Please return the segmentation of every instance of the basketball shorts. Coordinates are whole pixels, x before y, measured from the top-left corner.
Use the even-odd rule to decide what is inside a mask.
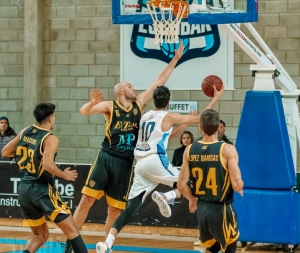
[[[237,224],[236,215],[234,210],[231,204],[215,203],[204,201],[198,200],[197,207],[197,215],[199,224],[200,236],[200,245],[206,247],[211,247],[215,242],[219,243],[223,252],[224,252],[227,246],[237,240],[239,236],[239,232]]]
[[[23,215],[24,217],[23,226],[31,226],[29,227],[39,226],[46,222],[44,215],[47,215],[54,222],[58,214],[72,214],[66,203],[61,199],[60,194],[58,190],[55,185],[51,185],[43,182],[31,182],[35,180],[31,180],[21,181],[21,182],[18,188],[18,192],[19,202],[21,206]]]
[[[160,155],[153,154],[146,157],[138,159],[135,168],[134,172],[135,172],[132,186],[130,190],[129,199],[134,198],[139,195],[143,192],[145,192],[142,202],[150,192],[159,184],[163,184],[168,186],[173,187],[174,183],[178,181],[178,177],[179,173],[178,169],[172,165],[169,161],[165,159],[161,159]]]
[[[83,194],[99,199],[105,194],[108,205],[124,210],[126,206],[127,201],[132,178],[133,174],[133,159],[127,159],[116,156],[100,150],[93,164],[90,169],[88,177],[82,191]]]

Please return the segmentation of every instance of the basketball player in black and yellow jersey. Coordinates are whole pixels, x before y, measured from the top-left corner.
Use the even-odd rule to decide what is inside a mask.
[[[96,199],[100,199],[105,193],[108,206],[108,214],[105,226],[106,235],[108,234],[115,220],[125,208],[128,196],[133,173],[133,168],[134,150],[138,137],[139,124],[142,114],[143,107],[152,99],[153,93],[156,88],[165,84],[171,75],[178,61],[182,57],[183,47],[181,43],[173,58],[147,90],[137,95],[133,85],[128,82],[121,82],[115,85],[114,92],[117,100],[104,102],[100,92],[96,88],[91,94],[91,100],[80,108],[81,115],[103,114],[106,121],[105,132],[105,138],[102,144],[102,148],[91,167],[86,183],[82,191],[83,194],[80,202],[74,213],[74,221],[79,229],[86,219],[89,211]],[[71,252],[68,246],[64,253]]]
[[[218,129],[220,121],[219,114],[210,108],[201,113],[200,120],[200,130],[203,136],[202,140],[194,143],[187,147],[183,156],[183,162],[179,177],[178,186],[179,191],[189,200],[189,208],[191,212],[197,212],[200,234],[200,245],[207,247],[206,252],[216,253],[220,251],[228,253],[236,253],[237,241],[239,234],[235,212],[232,206],[233,198],[233,192],[235,191],[243,195],[243,182],[238,164],[238,155],[236,149],[233,145],[218,141]],[[190,180],[190,187],[186,184]]]
[[[18,190],[18,195],[24,218],[23,225],[31,228],[33,235],[27,242],[23,253],[34,253],[48,240],[49,233],[45,217],[46,214],[64,233],[69,239],[75,253],[86,253],[88,252],[75,224],[67,204],[61,199],[60,194],[54,183],[54,175],[70,181],[75,181],[78,174],[75,170],[66,169],[62,171],[56,165],[54,161],[58,146],[58,138],[49,131],[53,129],[55,121],[55,105],[50,103],[42,103],[37,105],[33,112],[38,124],[29,126],[21,131],[16,138],[7,144],[2,150],[2,154],[10,157],[14,156],[20,170],[20,175],[21,181]]]

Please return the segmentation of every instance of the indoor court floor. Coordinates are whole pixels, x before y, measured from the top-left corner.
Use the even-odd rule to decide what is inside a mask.
[[[185,241],[183,238],[174,236],[170,237],[170,240],[166,240],[164,235],[164,240],[160,240],[158,235],[156,239],[133,238],[138,236],[132,235],[132,238],[117,238],[115,242],[113,253],[124,253],[133,252],[142,253],[146,252],[155,253],[182,253],[203,252],[204,248],[192,245],[195,238],[188,237]],[[10,253],[14,252],[17,253],[21,253],[27,240],[32,234],[28,232],[21,232],[0,230],[0,252]],[[44,247],[37,251],[39,253],[63,253],[63,248],[60,242],[64,242],[66,238],[64,235],[51,233],[47,242]],[[282,252],[284,252],[279,245],[261,244],[256,244],[245,252],[253,253]],[[83,238],[87,246],[89,253],[91,252],[96,253],[95,245],[99,240],[103,241],[104,237],[102,236],[93,236],[83,235]],[[244,251],[239,248],[237,252]]]

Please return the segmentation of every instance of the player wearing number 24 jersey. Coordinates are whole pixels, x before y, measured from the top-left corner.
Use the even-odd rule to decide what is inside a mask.
[[[218,141],[217,131],[220,123],[219,114],[213,110],[206,110],[202,112],[200,120],[200,130],[203,136],[203,139],[188,146],[185,151],[183,157],[183,162],[178,183],[178,188],[183,195],[189,200],[189,208],[191,212],[197,212],[200,234],[200,245],[208,247],[205,252],[216,253],[220,251],[228,253],[235,253],[237,240],[239,236],[238,223],[237,225],[236,214],[231,204],[233,201],[233,191],[236,191],[243,195],[243,183],[240,170],[238,164],[238,153],[233,145]],[[185,183],[190,180],[190,189]]]
[[[135,168],[135,172],[132,186],[130,190],[128,203],[125,210],[117,219],[114,223],[105,243],[101,242],[97,243],[97,253],[105,253],[110,252],[111,247],[116,236],[121,230],[131,219],[134,214],[141,206],[145,198],[159,183],[167,185],[176,189],[162,194],[154,191],[151,198],[156,202],[162,215],[166,217],[170,217],[171,213],[169,202],[181,196],[179,192],[176,188],[176,183],[178,179],[178,170],[169,162],[166,151],[169,140],[177,135],[190,124],[195,124],[200,122],[199,115],[183,115],[176,113],[170,113],[166,111],[170,101],[170,92],[168,88],[163,86],[159,86],[154,90],[153,97],[154,104],[156,109],[145,113],[141,118],[137,144],[134,153],[137,162]],[[215,92],[215,96],[206,108],[211,108],[222,94],[224,89],[218,92],[214,87]],[[172,130],[175,124],[179,126]]]

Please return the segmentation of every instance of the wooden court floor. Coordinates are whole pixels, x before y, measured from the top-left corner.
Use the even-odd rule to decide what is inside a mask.
[[[194,246],[190,240],[186,241],[176,240],[176,236],[171,240],[148,239],[134,238],[134,236],[131,238],[116,238],[114,253],[122,253],[135,252],[142,253],[146,252],[161,253],[182,253],[203,252],[205,248]],[[13,253],[11,252],[21,253],[27,240],[32,235],[28,232],[6,231],[0,231],[0,252]],[[59,253],[63,252],[63,248],[59,242],[64,242],[66,238],[64,235],[52,233],[44,247],[37,251],[39,253]],[[269,245],[257,244],[245,252],[251,253],[284,252],[278,245]],[[96,253],[95,244],[99,241],[104,241],[104,236],[93,236],[83,235],[83,238],[87,246],[89,253],[91,252]],[[239,247],[237,252],[244,253]]]
[[[198,229],[171,228],[163,227],[125,226],[123,230],[126,233],[121,233],[120,237],[116,238],[113,253],[126,253],[131,252],[144,253],[148,252],[153,253],[187,253],[204,252],[204,247],[194,246],[194,242],[197,241]],[[27,241],[32,234],[29,230],[22,227],[22,220],[18,219],[6,219],[0,218],[0,252],[11,253],[21,253]],[[104,241],[104,224],[85,224],[82,229],[81,233],[86,244],[89,252],[96,253],[95,246],[98,241]],[[64,250],[60,242],[65,242],[66,238],[54,223],[48,222],[48,226],[50,230],[50,235],[47,243],[36,253],[62,253]],[[238,248],[237,253],[253,253],[284,252],[281,245],[263,244],[256,244],[245,251],[245,249]],[[300,246],[293,252],[300,253]]]

